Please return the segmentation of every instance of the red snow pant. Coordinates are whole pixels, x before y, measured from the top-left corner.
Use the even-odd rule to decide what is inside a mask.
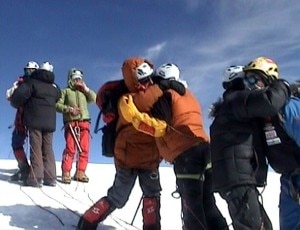
[[[63,172],[70,172],[72,168],[72,164],[74,159],[75,154],[78,153],[76,167],[77,171],[81,171],[85,172],[88,162],[89,158],[90,140],[90,122],[88,121],[72,121],[74,122],[70,122],[65,125],[65,135],[66,146],[64,150],[62,159],[62,163],[61,167]],[[80,146],[82,152],[80,152],[74,138],[76,137]],[[74,132],[72,133],[72,129]],[[74,137],[73,134],[76,136]]]

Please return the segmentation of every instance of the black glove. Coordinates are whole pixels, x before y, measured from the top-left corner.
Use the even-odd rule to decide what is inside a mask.
[[[76,230],[97,230],[97,228],[98,224],[93,224],[87,221],[82,217],[84,216],[81,216],[77,225]]]
[[[167,91],[165,90],[171,89],[175,91],[182,96],[183,95],[185,94],[185,90],[186,90],[184,85],[181,83],[175,80],[171,80],[163,79],[157,82],[157,83],[162,91]]]
[[[296,81],[296,82],[289,85],[290,90],[292,95],[297,97],[300,98],[300,82],[298,81]]]

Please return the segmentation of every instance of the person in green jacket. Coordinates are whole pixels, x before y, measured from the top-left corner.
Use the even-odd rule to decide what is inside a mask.
[[[66,184],[71,184],[71,179],[78,181],[87,183],[89,179],[85,173],[89,159],[90,139],[90,117],[88,107],[88,103],[95,103],[96,99],[96,95],[95,92],[88,88],[83,79],[83,72],[77,68],[71,68],[68,72],[68,87],[62,89],[61,96],[56,105],[57,112],[63,113],[63,120],[65,131],[64,135],[66,143],[62,158],[62,182]],[[72,179],[69,172],[71,171],[74,158],[76,152],[78,153],[78,157],[76,167],[76,171]]]

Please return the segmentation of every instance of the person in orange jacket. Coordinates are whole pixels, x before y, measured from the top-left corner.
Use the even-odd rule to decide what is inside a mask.
[[[111,188],[108,189],[107,196],[103,197],[99,200],[82,215],[76,228],[81,230],[86,229],[96,229],[99,222],[103,221],[107,216],[117,208],[122,208],[126,203],[137,178],[139,179],[139,183],[143,193],[142,200],[143,230],[157,230],[161,229],[160,218],[160,194],[161,188],[158,169],[161,159],[153,137],[139,132],[122,116],[122,108],[118,105],[118,112],[119,116],[116,131],[117,135],[115,143],[115,149],[114,158],[116,170],[115,180]],[[153,66],[150,62],[142,58],[130,58],[124,61],[122,68],[123,77],[126,85],[130,93],[125,95],[131,95],[141,111],[149,112],[154,104],[163,93],[162,86],[152,83]]]
[[[226,220],[218,209],[212,189],[212,179],[209,138],[204,129],[201,107],[198,101],[191,91],[186,89],[185,95],[180,95],[172,90],[167,90],[150,111],[152,117],[150,117],[138,108],[130,96],[125,96],[121,99],[124,115],[129,122],[131,122],[136,129],[142,132],[156,137],[156,144],[162,157],[173,165],[176,178],[177,190],[181,198],[182,210],[183,229],[194,230],[209,229],[211,230],[220,229],[229,229]],[[154,79],[167,79],[171,81],[179,81],[187,86],[187,83],[180,78],[180,69],[174,64],[170,63],[166,63],[156,69]],[[166,121],[165,125],[160,121]]]

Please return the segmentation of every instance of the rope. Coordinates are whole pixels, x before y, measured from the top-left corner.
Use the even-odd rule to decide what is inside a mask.
[[[116,222],[119,226],[124,228],[124,230],[125,230],[129,229],[125,227],[125,226],[120,223],[121,222],[122,222],[133,227],[138,230],[140,230],[140,229],[128,222],[116,216],[113,216],[111,213],[110,218],[111,216],[112,220]]]
[[[35,202],[33,198],[22,189],[22,186],[20,186],[20,190],[31,200],[34,205],[43,210],[49,213],[55,217],[61,224],[63,226],[65,226],[64,222],[61,219],[58,215],[44,207]],[[40,190],[42,191],[41,188]]]

